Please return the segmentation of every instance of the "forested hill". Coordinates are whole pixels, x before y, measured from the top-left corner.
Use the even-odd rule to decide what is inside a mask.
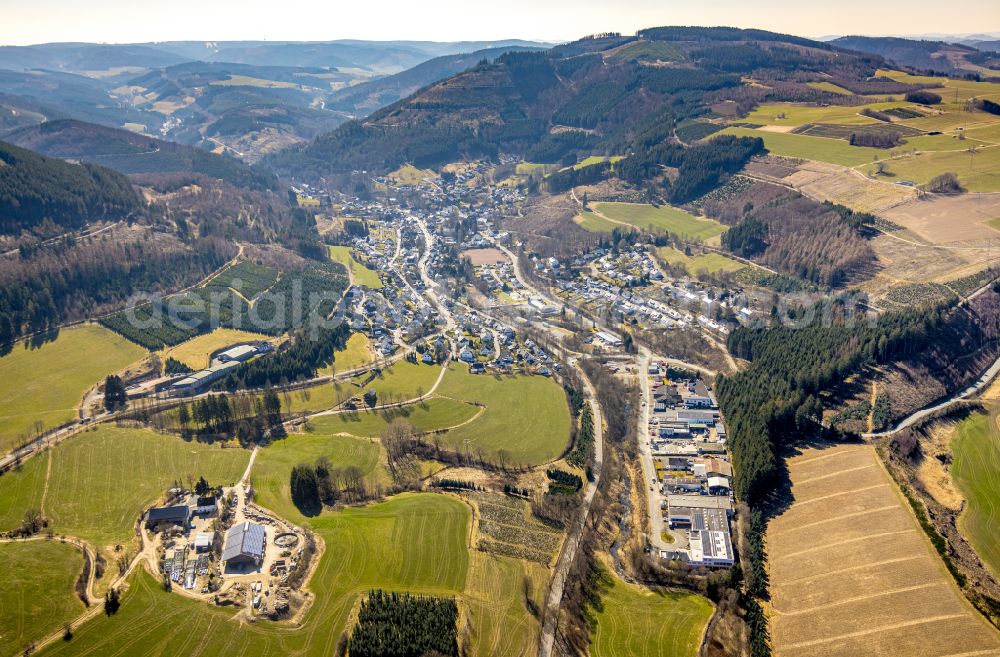
[[[897,65],[918,71],[950,74],[960,71],[965,57],[976,53],[976,49],[968,46],[935,41],[888,37],[844,36],[829,43],[848,49],[880,55]]]
[[[542,49],[514,46],[493,48],[463,54],[447,55],[435,58],[396,74],[348,87],[334,93],[327,104],[328,108],[348,112],[354,115],[363,116],[406,97],[425,86],[470,68],[485,59],[492,60],[507,52],[526,51],[537,51]]]
[[[867,81],[885,61],[881,57],[850,52],[825,43],[762,31],[725,28],[656,28],[639,32],[636,36],[606,35],[591,37],[542,52],[511,52],[428,86],[360,121],[348,122],[303,148],[290,149],[269,159],[280,174],[309,178],[360,169],[387,171],[407,162],[429,167],[462,157],[495,156],[502,151],[542,162],[558,162],[581,153],[604,152],[622,154],[656,145],[644,141],[652,125],[661,137],[663,125],[711,112],[723,100],[749,105],[764,100],[787,100],[843,102],[830,92],[808,86],[808,82],[836,80],[851,84]]]
[[[16,234],[50,222],[64,229],[77,229],[91,221],[121,219],[141,209],[140,199],[127,178],[121,174],[101,166],[87,163],[75,164],[49,157],[0,141],[0,234]]]
[[[156,139],[125,130],[74,120],[65,119],[51,121],[22,128],[7,135],[6,139],[17,145],[55,157],[91,162],[102,165],[124,174],[169,173],[196,173],[223,180],[233,185],[255,189],[276,189],[277,182],[273,175],[253,168],[233,158],[215,154],[196,147]]]

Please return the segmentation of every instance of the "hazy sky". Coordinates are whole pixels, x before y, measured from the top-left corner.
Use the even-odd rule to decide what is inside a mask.
[[[0,0],[0,44],[15,45],[58,41],[135,42],[166,40],[323,40],[349,38],[381,40],[400,39],[452,41],[510,38],[569,40],[598,31],[633,33],[639,28],[663,25],[730,25],[762,28],[808,36],[839,34],[879,34],[970,33],[1000,31],[1000,3],[996,0],[952,0],[946,3],[923,0],[601,0],[357,0],[21,0]]]

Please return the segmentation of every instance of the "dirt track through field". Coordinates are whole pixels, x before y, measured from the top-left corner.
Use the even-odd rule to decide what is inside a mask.
[[[770,523],[766,540],[772,596],[770,614],[773,649],[776,657],[954,657],[958,655],[1000,655],[1000,634],[977,613],[960,592],[871,446],[854,444],[806,449],[788,460],[794,503]]]

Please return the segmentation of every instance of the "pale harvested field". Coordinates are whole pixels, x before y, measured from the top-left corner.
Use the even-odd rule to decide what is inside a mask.
[[[783,182],[791,185],[810,198],[821,201],[828,200],[851,208],[858,211],[881,213],[888,209],[916,198],[917,193],[914,188],[873,180],[852,169],[833,164],[811,161],[804,161],[795,173],[784,178]]]
[[[507,258],[500,250],[493,248],[487,248],[483,249],[472,249],[464,251],[462,254],[470,259],[474,266],[485,265],[492,265],[509,261]]]
[[[1000,240],[1000,232],[986,223],[1000,217],[1000,193],[981,193],[950,196],[932,195],[894,207],[882,213],[885,218],[911,230],[932,244],[945,244],[961,242]]]
[[[771,630],[774,653],[779,657],[881,657],[946,657],[1000,655],[1000,635],[968,604],[946,571],[903,498],[883,468],[871,445],[846,445],[820,449],[808,449],[788,461],[795,500],[791,507],[769,524],[767,542],[772,594]]]

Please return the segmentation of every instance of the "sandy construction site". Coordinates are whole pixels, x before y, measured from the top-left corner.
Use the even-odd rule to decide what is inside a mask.
[[[794,504],[769,524],[767,543],[772,596],[771,627],[774,652],[778,657],[852,657],[858,655],[904,657],[967,657],[1000,654],[1000,635],[965,599],[937,555],[906,502],[869,445],[844,445],[809,449],[788,460]]]

